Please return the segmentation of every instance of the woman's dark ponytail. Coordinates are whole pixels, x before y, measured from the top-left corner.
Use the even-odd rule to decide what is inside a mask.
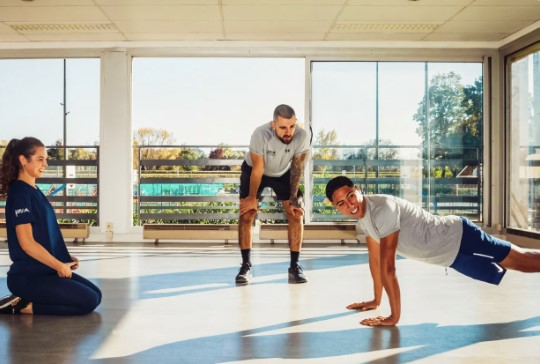
[[[35,149],[38,147],[44,147],[44,144],[39,139],[31,137],[26,137],[22,139],[12,139],[7,145],[3,154],[0,169],[0,196],[7,194],[9,187],[18,177],[21,165],[18,159],[22,154],[27,160],[30,160],[31,156],[35,154]]]

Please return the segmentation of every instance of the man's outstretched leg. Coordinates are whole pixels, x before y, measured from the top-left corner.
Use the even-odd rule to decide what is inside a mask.
[[[540,272],[540,250],[522,248],[515,245],[512,245],[510,252],[506,258],[500,263],[504,268],[528,273]]]
[[[250,254],[252,246],[252,227],[256,214],[256,210],[251,210],[239,216],[239,242],[242,258],[242,264],[239,272],[236,277],[236,284],[240,285],[244,285],[249,283],[252,277]]]
[[[306,283],[307,279],[299,262],[299,258],[303,237],[303,210],[299,209],[293,209],[294,214],[290,212],[289,206],[289,201],[283,201],[283,205],[287,213],[288,221],[288,237],[290,248],[290,253],[291,257],[290,262],[290,266],[288,270],[288,279],[289,283]]]

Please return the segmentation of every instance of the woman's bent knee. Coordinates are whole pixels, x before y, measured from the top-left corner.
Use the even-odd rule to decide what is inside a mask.
[[[87,299],[83,304],[78,307],[79,314],[81,315],[85,315],[90,313],[96,310],[96,309],[99,305],[101,301],[101,299],[96,293],[96,296],[92,299]]]

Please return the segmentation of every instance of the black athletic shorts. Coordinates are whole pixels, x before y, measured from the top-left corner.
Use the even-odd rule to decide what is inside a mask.
[[[272,189],[276,195],[279,201],[288,200],[290,199],[290,169],[286,173],[279,177],[271,177],[264,175],[262,177],[261,183],[257,192],[257,199],[260,199],[264,188],[268,187]],[[240,198],[244,198],[249,195],[250,179],[252,168],[244,161],[241,167],[240,186]],[[297,197],[303,197],[302,192],[298,190]]]

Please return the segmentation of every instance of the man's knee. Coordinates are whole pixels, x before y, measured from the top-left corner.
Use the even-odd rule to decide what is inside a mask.
[[[257,212],[255,209],[252,209],[240,215],[240,221],[243,223],[245,223],[252,224],[256,216]]]
[[[302,223],[303,215],[304,217],[304,212],[301,210],[294,210],[294,213],[292,213],[288,211],[286,212],[287,216],[289,222]]]

